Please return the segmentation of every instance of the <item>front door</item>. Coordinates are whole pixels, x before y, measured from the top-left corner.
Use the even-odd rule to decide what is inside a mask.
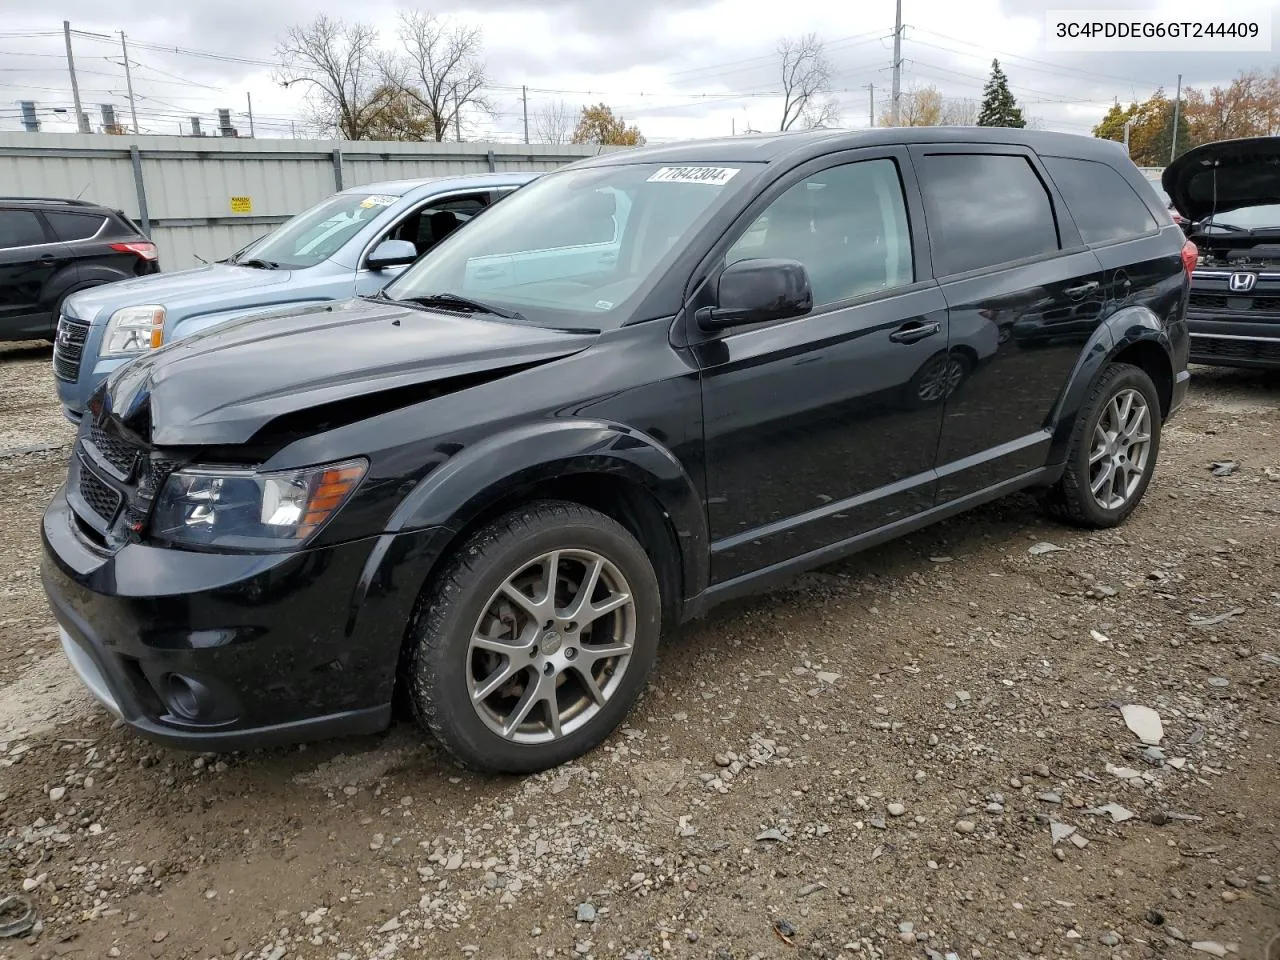
[[[773,186],[744,218],[707,284],[711,290],[722,265],[746,258],[783,258],[801,261],[811,277],[815,306],[809,315],[780,323],[726,331],[697,345],[704,404],[708,511],[712,540],[712,583],[720,583],[816,551],[930,509],[934,500],[934,460],[941,425],[943,396],[924,386],[947,350],[946,307],[923,255],[921,210],[905,151],[879,150],[849,153],[808,164]]]
[[[1045,465],[1049,452],[1052,413],[1083,348],[1102,319],[1105,296],[1100,262],[1083,241],[1037,157],[1025,148],[987,145],[931,145],[911,148],[925,205],[934,270],[950,312],[949,382],[937,462],[939,505],[982,494],[1002,483],[1012,483]]]

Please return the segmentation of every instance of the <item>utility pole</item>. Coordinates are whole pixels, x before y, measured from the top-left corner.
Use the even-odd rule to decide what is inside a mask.
[[[456,140],[460,143],[462,141],[460,125],[460,104],[458,103],[457,84],[452,85],[454,104],[454,123]]]
[[[1126,120],[1124,127],[1124,143],[1126,150],[1126,154],[1129,155],[1130,129],[1132,122],[1131,120]]]
[[[892,106],[891,110],[892,120],[895,127],[900,124],[901,68],[902,0],[897,0],[896,7],[893,58],[892,85]]]
[[[83,113],[73,59],[70,26],[69,21],[64,20],[63,24],[66,53],[78,132],[83,133],[90,133],[87,118]]]
[[[529,144],[530,140],[529,135],[528,108],[527,97],[527,86],[522,85],[523,124],[524,128],[524,140],[525,144]]]
[[[874,83],[868,83],[869,97],[869,127],[875,127],[875,110]]]
[[[246,94],[248,110],[248,117],[250,129],[250,136],[252,139],[255,135],[253,114],[251,92],[247,92]]]
[[[1177,91],[1175,101],[1173,119],[1173,127],[1171,141],[1170,163],[1172,163],[1176,157],[1176,153],[1178,126],[1180,115],[1180,102],[1181,74],[1179,74],[1177,80]]]
[[[139,133],[139,128],[137,119],[135,99],[132,86],[131,77],[131,72],[126,40],[124,31],[120,31],[124,61],[124,66],[126,74],[127,90],[130,105],[133,127],[133,131],[135,135]]]

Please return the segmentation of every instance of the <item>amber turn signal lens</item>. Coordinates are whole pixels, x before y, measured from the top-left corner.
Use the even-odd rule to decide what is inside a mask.
[[[346,464],[326,469],[316,477],[307,501],[305,512],[297,533],[298,539],[305,539],[329,518],[348,497],[364,475],[368,465],[362,463]]]

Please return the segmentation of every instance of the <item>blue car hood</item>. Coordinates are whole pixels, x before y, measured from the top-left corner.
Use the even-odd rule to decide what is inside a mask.
[[[92,322],[105,322],[114,311],[127,306],[157,304],[165,307],[171,318],[214,310],[218,311],[296,301],[302,295],[297,280],[299,271],[258,269],[227,264],[212,264],[179,272],[158,274],[106,284],[77,293],[68,298],[64,307],[68,315]]]

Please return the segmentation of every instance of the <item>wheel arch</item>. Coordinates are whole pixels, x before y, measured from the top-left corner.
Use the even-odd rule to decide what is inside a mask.
[[[1082,351],[1051,419],[1052,440],[1048,462],[1051,466],[1065,463],[1073,427],[1093,387],[1109,365],[1117,363],[1130,363],[1146,372],[1156,386],[1161,408],[1162,419],[1168,416],[1172,405],[1175,374],[1174,349],[1165,325],[1155,313],[1145,306],[1133,306],[1119,310],[1098,327]]]

